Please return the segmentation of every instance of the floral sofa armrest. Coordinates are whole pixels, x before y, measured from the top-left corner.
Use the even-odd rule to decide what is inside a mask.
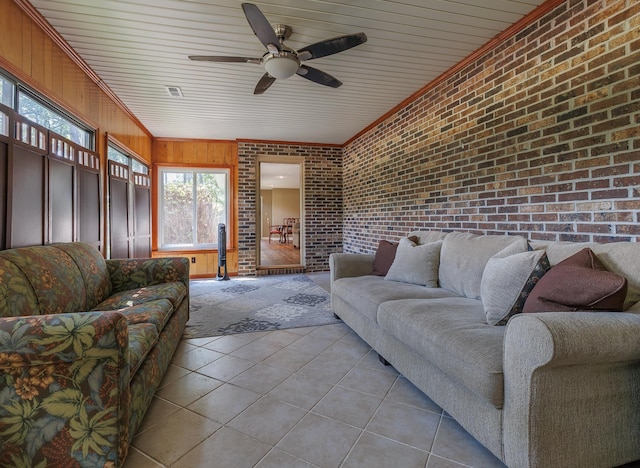
[[[126,319],[119,312],[80,312],[50,315],[0,318],[0,466],[83,466],[92,463],[96,466],[112,465],[120,466],[124,460],[128,447],[129,409],[129,368],[127,361],[128,334]]]
[[[114,259],[106,260],[108,272],[112,281],[113,292],[117,292],[164,283],[180,281],[185,284],[188,292],[189,282],[189,260],[184,257],[167,257],[165,258],[123,259]]]

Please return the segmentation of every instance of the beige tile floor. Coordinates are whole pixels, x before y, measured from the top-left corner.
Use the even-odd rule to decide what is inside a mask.
[[[392,368],[381,365],[376,353],[344,324],[242,334],[182,341],[138,433],[135,437],[125,467],[140,468],[164,466],[192,468],[295,467],[407,467],[436,468],[468,466],[497,467],[504,466],[429,399]]]

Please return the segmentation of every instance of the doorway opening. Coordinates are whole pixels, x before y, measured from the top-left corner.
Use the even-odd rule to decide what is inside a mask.
[[[258,263],[257,268],[259,274],[271,274],[303,271],[304,265],[304,239],[303,230],[304,222],[303,203],[303,158],[295,158],[259,157],[257,166],[258,170],[258,210],[257,217],[258,243]]]

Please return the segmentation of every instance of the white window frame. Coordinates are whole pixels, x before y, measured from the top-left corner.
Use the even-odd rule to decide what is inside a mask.
[[[229,225],[231,209],[230,188],[230,176],[231,170],[227,168],[195,167],[178,167],[164,166],[158,168],[158,250],[208,250],[217,249],[218,244],[203,244],[197,243],[197,224],[196,220],[197,212],[197,208],[195,202],[193,205],[192,218],[194,238],[192,243],[188,244],[166,244],[164,238],[165,209],[164,180],[164,174],[168,172],[179,173],[189,173],[193,174],[194,185],[193,188],[195,201],[197,175],[203,173],[208,173],[221,174],[225,176],[225,226],[227,226],[227,240],[229,235]]]

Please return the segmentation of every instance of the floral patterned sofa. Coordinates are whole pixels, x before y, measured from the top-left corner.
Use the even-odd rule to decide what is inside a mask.
[[[189,262],[183,258],[105,260],[94,246],[81,243],[67,243],[0,251],[0,466],[122,466],[131,440],[136,432],[172,357],[188,318],[189,304]]]

